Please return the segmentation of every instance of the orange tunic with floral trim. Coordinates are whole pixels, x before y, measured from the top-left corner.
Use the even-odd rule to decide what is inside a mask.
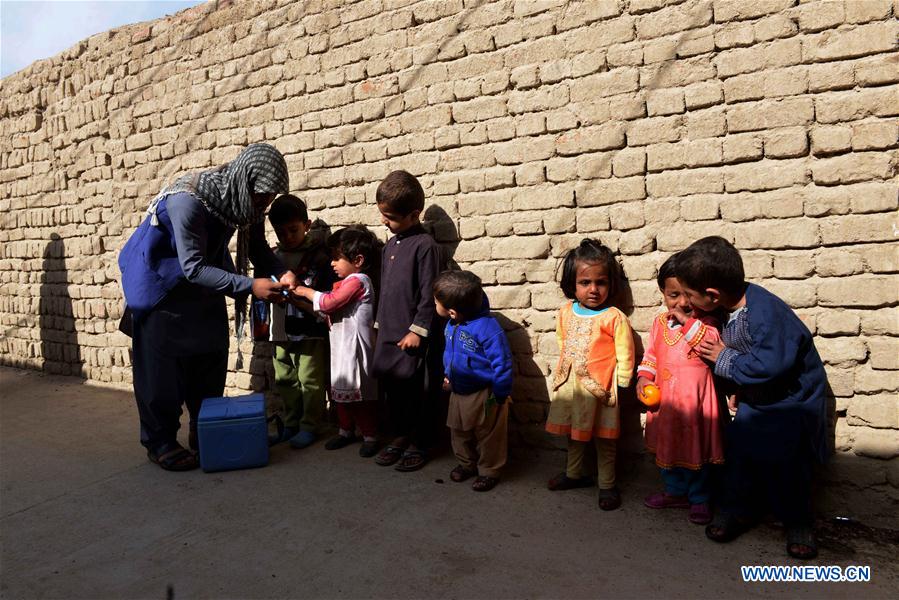
[[[597,311],[582,308],[572,300],[560,308],[557,320],[557,334],[561,354],[553,379],[553,395],[545,430],[553,434],[567,436],[576,441],[589,441],[596,437],[614,439],[619,437],[620,423],[617,387],[627,387],[632,379],[635,352],[632,330],[627,318],[618,308],[610,307]]]
[[[707,463],[721,464],[724,460],[721,415],[711,367],[702,360],[694,349],[704,339],[715,341],[720,339],[717,320],[706,315],[688,320],[684,325],[670,326],[665,312],[654,319],[644,357],[637,370],[638,376],[650,379],[660,388],[661,402],[657,411],[647,413],[645,436],[647,449],[656,455],[656,464],[663,468],[681,467],[697,470]]]

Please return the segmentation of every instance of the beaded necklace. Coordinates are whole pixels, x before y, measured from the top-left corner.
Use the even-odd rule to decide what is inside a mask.
[[[662,325],[662,331],[664,340],[667,345],[672,346],[679,342],[683,338],[684,334],[683,327],[680,327],[677,334],[672,338],[669,334],[669,329],[667,321],[664,315],[659,315],[658,319]]]

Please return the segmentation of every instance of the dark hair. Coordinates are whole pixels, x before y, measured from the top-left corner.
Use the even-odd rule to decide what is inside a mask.
[[[435,281],[433,287],[434,297],[447,309],[451,309],[466,317],[477,315],[481,310],[484,295],[481,285],[481,280],[474,273],[467,271],[452,270],[441,273]]]
[[[680,253],[675,253],[666,259],[659,268],[657,276],[657,283],[660,290],[664,291],[666,280],[670,278],[676,278],[677,274],[676,270],[677,266],[677,258]]]
[[[306,204],[299,198],[290,194],[286,194],[279,197],[273,202],[269,211],[269,221],[274,227],[296,221],[308,222],[309,220]]]
[[[709,288],[717,289],[730,295],[742,295],[745,288],[745,276],[742,262],[739,252],[730,242],[719,236],[709,236],[695,242],[678,254],[677,275],[689,288],[702,292]]]
[[[399,170],[389,173],[379,185],[376,192],[376,201],[378,205],[384,205],[391,212],[401,216],[406,216],[417,210],[421,211],[424,207],[424,192],[421,185],[415,177],[406,171]]]
[[[379,271],[381,244],[374,234],[363,226],[350,226],[338,230],[329,236],[326,244],[333,254],[344,257],[351,261],[361,255],[364,260],[361,271],[371,276]]]
[[[612,251],[598,240],[585,238],[577,247],[571,250],[565,255],[562,267],[562,274],[560,285],[565,296],[570,299],[576,299],[576,286],[577,266],[579,262],[604,265],[609,278],[609,293],[607,301],[611,303],[616,297],[621,286],[622,270]]]

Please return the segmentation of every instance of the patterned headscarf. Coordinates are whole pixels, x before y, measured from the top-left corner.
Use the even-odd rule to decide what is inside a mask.
[[[171,194],[186,192],[198,199],[214,217],[227,226],[238,231],[236,269],[239,274],[247,275],[249,270],[249,226],[264,220],[264,209],[255,208],[252,198],[253,194],[283,194],[289,192],[289,177],[284,157],[275,147],[264,143],[256,143],[248,146],[231,162],[211,170],[183,175],[171,185],[165,187],[153,200],[148,209],[152,225],[157,226],[156,210],[159,202]],[[246,298],[237,298],[236,303],[236,322],[238,343],[242,339],[243,327],[246,320]]]

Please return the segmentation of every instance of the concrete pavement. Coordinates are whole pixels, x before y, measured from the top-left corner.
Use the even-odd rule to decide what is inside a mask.
[[[740,564],[800,564],[785,557],[782,531],[765,525],[722,547],[706,540],[700,527],[688,523],[685,511],[651,511],[641,501],[659,482],[648,464],[623,476],[624,507],[608,514],[597,510],[595,489],[550,493],[544,482],[562,467],[562,452],[515,449],[504,481],[491,493],[479,494],[448,479],[453,457],[444,454],[419,473],[402,474],[357,457],[357,446],[328,453],[320,442],[303,452],[277,447],[267,468],[223,473],[168,473],[149,463],[137,441],[137,417],[131,393],[83,385],[79,380],[0,368],[0,594],[4,598],[181,598],[388,598],[795,597],[890,597],[899,585],[894,546],[868,539],[823,539],[818,565],[871,565],[871,583],[750,584],[741,582]]]

